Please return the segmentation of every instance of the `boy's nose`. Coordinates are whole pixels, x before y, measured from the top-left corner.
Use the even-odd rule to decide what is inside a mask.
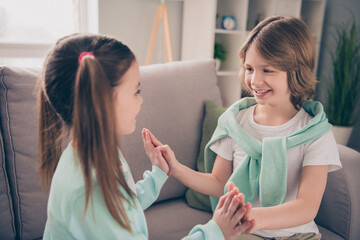
[[[261,74],[258,73],[254,71],[254,73],[252,75],[251,80],[251,84],[256,86],[257,85],[261,84],[263,81]]]

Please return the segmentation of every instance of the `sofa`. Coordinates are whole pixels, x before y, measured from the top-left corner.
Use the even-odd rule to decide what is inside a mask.
[[[0,70],[0,166],[0,239],[41,239],[46,221],[47,197],[41,186],[38,171],[36,81],[42,70],[25,68],[2,66]],[[205,114],[204,102],[210,100],[220,105],[223,101],[218,87],[214,60],[204,59],[151,65],[140,67],[141,89],[144,102],[137,120],[137,128],[134,133],[123,138],[121,144],[135,179],[140,180],[145,170],[151,169],[151,165],[143,149],[141,131],[144,127],[150,129],[158,139],[172,147],[179,161],[196,170],[202,131],[202,125]],[[356,240],[360,239],[360,153],[345,146],[338,145],[343,169],[329,173],[327,187],[316,220],[324,240],[338,240],[343,239]],[[180,239],[188,233],[194,225],[206,223],[211,217],[211,213],[189,207],[185,198],[186,187],[173,178],[169,178],[155,203],[145,211],[148,225],[150,239],[158,240],[165,239]]]

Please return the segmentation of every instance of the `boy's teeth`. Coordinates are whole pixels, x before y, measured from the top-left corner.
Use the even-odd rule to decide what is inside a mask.
[[[269,90],[254,90],[259,93],[264,93],[268,91]]]

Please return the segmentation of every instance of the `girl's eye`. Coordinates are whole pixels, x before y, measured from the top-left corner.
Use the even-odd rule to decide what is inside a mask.
[[[136,95],[140,95],[141,94],[141,90],[139,88],[136,93]]]
[[[250,67],[248,67],[247,66],[246,71],[250,71],[250,72],[254,70]]]
[[[272,73],[273,71],[266,69],[264,69],[264,72],[267,73]]]

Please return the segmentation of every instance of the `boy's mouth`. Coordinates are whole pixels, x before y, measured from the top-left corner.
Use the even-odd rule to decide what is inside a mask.
[[[271,91],[271,89],[266,89],[268,90],[264,89],[253,89],[254,92],[258,94],[263,94]]]

